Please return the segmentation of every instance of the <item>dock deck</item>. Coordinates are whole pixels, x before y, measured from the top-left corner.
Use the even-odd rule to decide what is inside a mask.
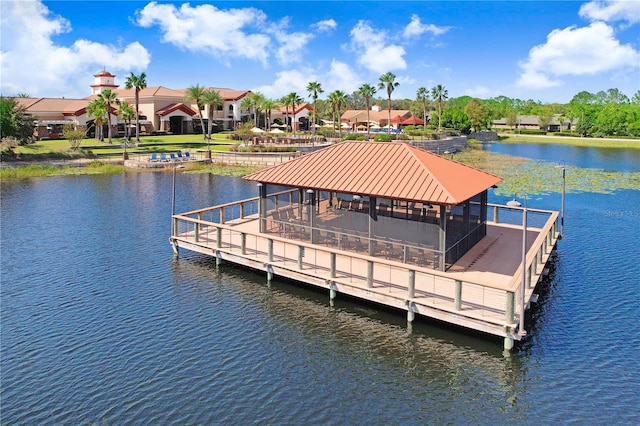
[[[523,298],[522,225],[498,222],[499,215],[521,217],[523,208],[491,205],[493,212],[488,223],[486,236],[445,272],[417,264],[334,247],[260,232],[260,221],[258,215],[258,199],[254,198],[173,216],[173,235],[170,239],[176,253],[181,248],[216,257],[218,261],[227,261],[265,272],[268,279],[280,276],[325,289],[332,299],[342,293],[364,300],[407,311],[407,319],[411,322],[416,314],[505,338],[505,348],[509,349],[507,341],[521,340],[524,333],[519,328],[519,319],[531,300],[536,286],[554,249],[558,236],[557,226],[558,212],[528,209],[528,215],[539,214],[538,227],[527,227],[526,270],[526,284]]]

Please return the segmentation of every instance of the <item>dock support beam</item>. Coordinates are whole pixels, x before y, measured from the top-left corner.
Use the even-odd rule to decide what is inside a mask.
[[[508,353],[513,349],[514,345],[514,340],[512,337],[508,336],[507,335],[504,339],[504,349],[506,353]]]
[[[242,255],[246,255],[246,233],[241,233],[241,253]]]
[[[268,239],[267,244],[268,257],[268,261],[269,263],[273,262],[273,241],[272,239]]]

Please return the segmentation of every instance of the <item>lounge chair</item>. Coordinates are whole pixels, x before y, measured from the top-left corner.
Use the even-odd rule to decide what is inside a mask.
[[[184,153],[184,156],[186,160],[189,160],[193,157],[191,157],[189,152],[188,151]]]
[[[152,154],[149,159],[149,161],[153,162],[157,162],[158,160],[157,153],[152,153]]]
[[[160,161],[165,162],[169,161],[168,160],[166,156],[166,154],[162,153],[160,157]]]
[[[176,162],[177,160],[177,158],[175,154],[174,153],[170,153],[170,157],[171,161],[172,161]]]
[[[177,156],[180,161],[184,160],[184,156],[183,156],[181,151],[177,151]]]

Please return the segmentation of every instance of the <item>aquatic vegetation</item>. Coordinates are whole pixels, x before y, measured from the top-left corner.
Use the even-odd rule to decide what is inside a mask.
[[[21,179],[37,177],[42,177],[72,175],[109,174],[115,174],[123,172],[125,168],[124,166],[106,163],[96,160],[84,166],[76,165],[72,165],[58,166],[50,164],[37,164],[25,166],[13,167],[3,167],[0,171],[0,179]]]
[[[184,173],[209,173],[222,176],[243,176],[257,171],[265,168],[266,167],[252,166],[233,165],[221,164],[212,164],[206,165],[202,164],[198,164],[194,169],[184,171]]]
[[[562,192],[562,170],[557,163],[493,153],[474,148],[470,148],[454,155],[455,160],[500,176],[505,179],[494,192],[499,195],[507,195],[516,193],[539,194],[545,194],[553,192]],[[610,193],[620,189],[629,189],[640,190],[640,172],[610,172],[599,169],[571,167],[566,166],[566,192],[581,192]]]

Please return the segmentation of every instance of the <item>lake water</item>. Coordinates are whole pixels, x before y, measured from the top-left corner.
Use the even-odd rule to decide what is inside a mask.
[[[224,264],[217,270],[211,258],[183,251],[176,260],[168,243],[170,228],[171,173],[129,172],[113,176],[60,177],[1,183],[1,424],[248,424],[540,424],[608,422],[614,424],[636,424],[640,414],[640,372],[637,359],[640,348],[640,251],[640,191],[619,191],[611,195],[583,193],[567,194],[566,237],[559,242],[556,268],[535,311],[529,339],[508,358],[502,356],[502,342],[450,330],[419,320],[407,333],[405,316],[339,299],[331,308],[328,296],[275,280],[269,288],[263,275]],[[257,195],[256,186],[233,177],[178,174],[176,211],[184,211]],[[529,201],[532,207],[559,209],[559,193]],[[507,201],[492,194],[491,202]]]
[[[595,168],[607,171],[633,172],[640,171],[640,149],[625,149],[594,147],[581,147],[566,145],[531,143],[492,143],[488,142],[481,144],[484,150],[513,156],[517,156],[553,162],[564,162],[569,166],[584,168]]]

